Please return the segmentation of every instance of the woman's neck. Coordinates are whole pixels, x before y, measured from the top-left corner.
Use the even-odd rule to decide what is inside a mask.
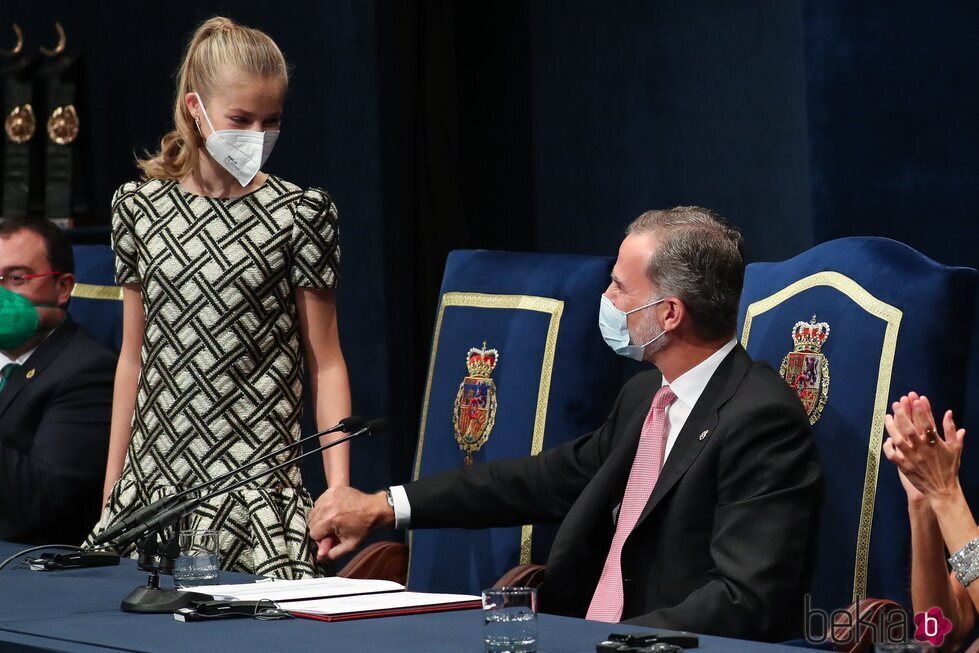
[[[252,192],[264,184],[267,179],[267,175],[260,171],[245,188],[226,170],[216,162],[204,148],[199,148],[198,167],[184,178],[179,180],[180,185],[186,190],[194,194],[216,198],[229,198],[244,195]]]

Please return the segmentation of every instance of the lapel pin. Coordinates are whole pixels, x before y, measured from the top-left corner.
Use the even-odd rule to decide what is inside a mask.
[[[702,441],[708,436],[709,432],[709,430],[704,430],[699,436],[699,440]]]
[[[31,379],[35,376],[36,369],[32,368],[32,369],[28,371],[25,375],[26,379]]]

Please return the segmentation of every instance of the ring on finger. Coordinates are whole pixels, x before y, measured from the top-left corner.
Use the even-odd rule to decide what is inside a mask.
[[[934,428],[928,427],[924,433],[928,439],[927,441],[929,445],[934,445],[937,440],[937,434]]]

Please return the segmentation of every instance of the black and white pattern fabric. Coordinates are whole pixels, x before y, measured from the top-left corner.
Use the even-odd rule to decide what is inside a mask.
[[[300,344],[294,289],[337,287],[339,250],[336,209],[326,191],[301,188],[270,175],[267,182],[251,194],[225,200],[190,194],[175,181],[161,180],[124,184],[113,197],[112,234],[117,283],[141,285],[145,324],[132,435],[122,472],[95,533],[150,502],[223,473],[299,438],[302,387]],[[313,502],[302,484],[298,465],[292,465],[240,490],[215,498],[187,518],[180,528],[220,528],[221,566],[225,569],[289,579],[315,574],[314,551],[307,532],[307,516]],[[133,546],[122,554],[133,555]]]

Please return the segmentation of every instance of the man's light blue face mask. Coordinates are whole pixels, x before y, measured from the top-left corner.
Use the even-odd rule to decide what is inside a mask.
[[[601,298],[599,317],[599,325],[605,342],[618,354],[641,362],[646,347],[655,342],[666,334],[666,330],[660,333],[644,344],[631,344],[631,337],[628,327],[628,315],[658,304],[665,301],[666,297],[659,299],[627,312],[620,310],[603,294]]]

